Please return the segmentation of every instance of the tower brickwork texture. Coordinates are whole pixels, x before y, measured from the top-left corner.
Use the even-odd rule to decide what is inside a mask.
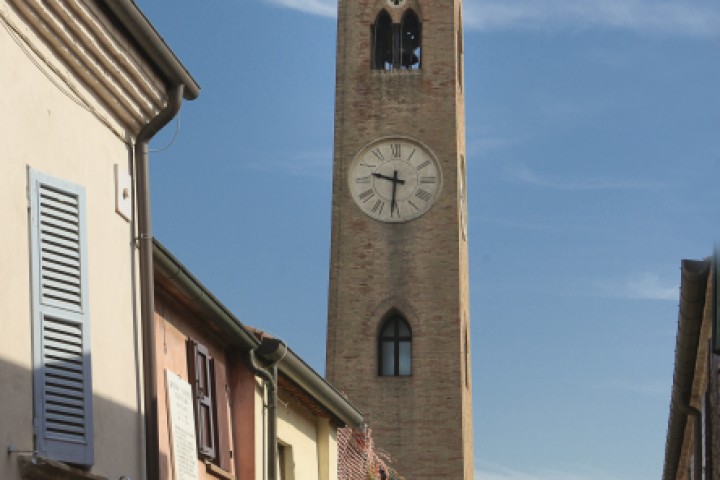
[[[408,480],[433,479],[473,479],[471,392],[465,175],[465,121],[463,79],[462,5],[460,0],[339,0],[332,212],[332,227],[326,375],[366,416],[378,446],[390,454],[395,469]]]

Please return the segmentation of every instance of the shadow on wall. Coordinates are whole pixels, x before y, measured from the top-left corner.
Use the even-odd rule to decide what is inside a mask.
[[[144,418],[137,411],[98,395],[93,395],[91,401],[93,427],[87,436],[93,443],[94,462],[90,472],[114,480],[124,476],[129,480],[136,480],[144,477],[142,470],[143,443],[141,435]],[[0,478],[7,480],[20,479],[19,460],[21,456],[31,456],[36,446],[33,441],[33,374],[31,370],[0,359],[0,407],[0,446],[6,453],[0,456]],[[72,431],[79,435],[82,426],[75,424],[81,411],[80,392],[73,393],[73,383],[62,380],[66,385],[65,400],[54,405],[49,409],[64,412],[65,417],[50,413],[49,427],[56,438],[73,439]],[[54,383],[59,383],[50,374],[46,380],[48,389],[54,388]],[[9,452],[10,446],[15,451]]]

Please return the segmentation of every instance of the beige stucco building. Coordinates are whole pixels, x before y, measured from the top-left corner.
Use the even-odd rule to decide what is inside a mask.
[[[0,89],[0,150],[0,209],[4,224],[0,238],[0,303],[5,308],[1,322],[4,340],[0,355],[0,442],[10,453],[0,456],[0,478],[7,480],[23,478],[60,478],[61,472],[69,472],[70,478],[145,478],[144,398],[140,328],[141,281],[137,239],[152,233],[139,227],[137,211],[147,208],[147,178],[142,176],[147,140],[174,115],[182,99],[195,99],[200,89],[132,2],[83,0],[44,2],[37,0],[9,0],[0,3]]]

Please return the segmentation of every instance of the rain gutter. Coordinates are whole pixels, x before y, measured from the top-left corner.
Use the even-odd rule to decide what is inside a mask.
[[[183,95],[186,100],[193,100],[197,98],[200,91],[200,87],[176,56],[150,22],[138,8],[132,0],[104,0],[101,4],[107,8],[127,30],[129,34],[149,60],[169,84],[181,84],[185,87]]]
[[[264,368],[260,367],[256,359],[256,352],[264,347],[269,339],[264,339],[258,350],[248,350],[247,355],[248,363],[254,374],[260,376],[264,381],[265,387],[267,390],[267,409],[268,413],[267,428],[268,435],[267,436],[267,480],[276,480],[277,476],[277,460],[278,454],[277,431],[277,365],[282,359],[282,356],[270,365]],[[280,342],[285,348],[285,352],[287,352],[287,348],[284,343]]]
[[[156,276],[170,282],[173,293],[180,296],[186,306],[194,310],[207,320],[205,326],[213,331],[226,343],[227,347],[236,349],[242,352],[256,350],[256,357],[268,364],[277,363],[278,343],[272,344],[266,338],[264,347],[260,350],[261,341],[252,333],[215,297],[158,241],[153,241]],[[288,347],[287,351],[278,366],[279,371],[300,387],[339,420],[345,424],[357,430],[364,430],[365,422],[362,414],[338,391],[320,376]],[[273,344],[277,348],[268,348]],[[274,341],[282,343],[279,339]]]
[[[193,100],[199,96],[200,87],[133,1],[127,0],[105,0],[97,3],[112,14],[125,31],[128,37],[137,47],[163,79],[168,89],[167,105],[138,132],[134,147],[135,175],[135,187],[137,206],[137,225],[140,271],[140,292],[143,356],[143,399],[145,419],[145,467],[147,480],[159,480],[159,438],[157,408],[157,378],[155,353],[153,251],[151,220],[148,145],[154,135],[176,116],[184,99]]]
[[[169,122],[178,112],[182,102],[184,87],[181,83],[171,88],[167,105],[161,112],[142,128],[135,141],[136,192],[138,216],[138,244],[139,250],[143,364],[143,398],[145,418],[146,460],[146,476],[148,480],[159,479],[159,430],[157,397],[158,393],[157,382],[154,319],[154,288],[152,246],[152,232],[150,198],[149,167],[148,145],[152,137]]]
[[[696,415],[697,409],[691,406],[691,393],[694,376],[700,331],[705,303],[705,297],[710,266],[710,261],[682,260],[681,272],[680,302],[673,382],[665,452],[665,459],[662,480],[676,480],[682,447],[688,416]],[[699,423],[696,419],[695,430],[700,432]]]

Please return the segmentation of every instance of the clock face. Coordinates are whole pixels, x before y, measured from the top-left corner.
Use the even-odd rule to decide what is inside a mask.
[[[411,138],[384,138],[376,141],[363,148],[356,156],[352,162],[349,173],[349,186],[352,197],[359,208],[369,216],[379,221],[396,223],[409,221],[422,215],[430,209],[438,197],[442,182],[441,171],[435,155],[426,147]]]

